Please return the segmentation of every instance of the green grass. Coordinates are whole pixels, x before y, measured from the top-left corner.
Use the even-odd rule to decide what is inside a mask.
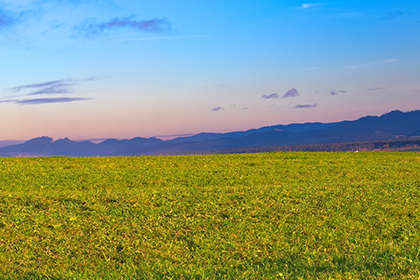
[[[416,153],[284,153],[159,157],[63,158],[0,158],[0,279],[313,279],[419,279],[420,273],[420,154]]]

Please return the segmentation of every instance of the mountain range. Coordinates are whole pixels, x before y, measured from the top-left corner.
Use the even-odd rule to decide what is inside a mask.
[[[218,153],[218,151],[243,148],[277,146],[319,144],[399,139],[420,136],[420,110],[405,112],[396,110],[379,116],[368,116],[352,121],[346,121],[330,123],[308,123],[268,126],[250,130],[225,133],[202,133],[187,137],[181,137],[164,141],[155,137],[149,138],[138,137],[124,140],[108,139],[97,144],[90,141],[73,141],[67,138],[55,140],[46,136],[32,139],[23,143],[0,148],[0,156],[5,157],[30,156],[70,156],[74,157],[89,156],[124,156],[147,155],[193,154],[202,153]]]

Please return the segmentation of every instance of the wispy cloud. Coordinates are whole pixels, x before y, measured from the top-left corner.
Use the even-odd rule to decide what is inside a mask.
[[[20,100],[13,99],[0,99],[0,103],[16,103]]]
[[[298,8],[303,9],[309,9],[315,7],[321,6],[325,4],[323,3],[304,3]]]
[[[272,93],[268,95],[262,95],[261,98],[264,99],[275,99],[279,98],[279,95],[276,93]]]
[[[294,107],[294,108],[298,109],[307,108],[313,108],[317,107],[317,104],[299,104]]]
[[[371,66],[383,64],[394,63],[400,61],[397,59],[385,59],[387,60],[382,60],[378,61],[370,62],[358,65],[348,66],[345,68],[352,69],[366,67]]]
[[[382,87],[373,87],[375,88],[371,88],[365,89],[368,91],[375,91],[385,89]]]
[[[99,78],[96,77],[88,77],[90,78],[78,79],[72,79],[70,78],[66,79],[56,80],[40,83],[35,83],[22,85],[8,89],[11,91],[14,92],[20,92],[28,90],[32,92],[23,95],[26,95],[53,94],[68,93],[74,92],[73,91],[72,87],[80,83],[93,81]]]
[[[139,31],[154,33],[168,32],[171,30],[171,26],[169,22],[165,19],[161,19],[141,20],[137,21],[132,19],[134,16],[123,18],[115,18],[110,20],[106,22],[98,23],[93,19],[88,19],[83,22],[74,28],[82,37],[93,38],[97,37],[107,30],[128,28]]]
[[[212,108],[211,111],[220,111],[225,109],[223,108],[219,106],[219,107]]]
[[[19,92],[23,90],[30,89],[44,88],[44,89],[48,88],[67,87],[73,86],[76,83],[70,79],[65,79],[61,80],[57,80],[41,83],[36,83],[23,85],[11,88],[10,90],[14,92]]]
[[[283,98],[287,98],[299,96],[299,92],[294,88],[293,88],[289,90],[283,95],[282,99]]]
[[[45,104],[52,103],[64,103],[80,101],[84,101],[91,100],[91,98],[81,97],[59,97],[57,98],[45,98],[25,99],[19,99],[21,100],[16,99],[12,99],[0,100],[0,103],[13,103],[25,105]]]
[[[58,103],[65,103],[79,101],[84,101],[91,100],[91,98],[81,97],[60,97],[56,98],[43,98],[29,99],[19,100],[15,102],[18,104],[24,104],[28,105],[39,104]]]
[[[67,96],[51,98],[48,97],[44,98],[24,98],[27,97],[37,95],[53,95],[66,94],[73,93],[73,87],[80,83],[85,82],[93,81],[99,78],[95,77],[88,77],[90,78],[78,79],[66,79],[56,80],[40,83],[34,83],[22,85],[8,89],[10,91],[15,92],[21,94],[5,97],[0,99],[0,103],[5,103],[28,104],[28,105],[35,104],[55,103],[59,103],[81,101],[89,100],[92,98],[82,97],[69,97]]]
[[[330,90],[330,95],[337,95],[341,93],[347,93],[347,91],[345,90],[333,91],[335,90]]]
[[[33,92],[27,95],[32,95],[49,94],[63,94],[72,93],[73,91],[72,89],[60,86],[50,86],[52,87],[47,87],[37,91]]]

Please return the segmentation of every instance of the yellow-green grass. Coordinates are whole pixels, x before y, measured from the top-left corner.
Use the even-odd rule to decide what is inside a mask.
[[[418,279],[420,275],[420,154],[416,153],[274,153],[230,155],[82,158],[0,158],[0,279],[305,279],[309,278],[330,279]]]

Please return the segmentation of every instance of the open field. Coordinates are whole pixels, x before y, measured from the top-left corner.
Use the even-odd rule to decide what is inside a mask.
[[[356,153],[277,153],[162,157],[58,158],[0,158],[0,279],[300,279],[314,278],[325,279],[393,278],[419,279],[420,273],[420,153],[407,153],[360,152]]]

